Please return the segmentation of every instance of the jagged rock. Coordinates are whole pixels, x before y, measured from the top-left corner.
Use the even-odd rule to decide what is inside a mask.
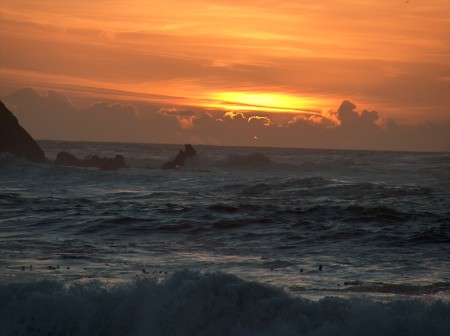
[[[124,157],[121,155],[117,155],[113,158],[100,157],[97,155],[87,157],[83,160],[81,160],[76,157],[68,152],[63,151],[57,154],[54,164],[66,166],[87,167],[99,168],[99,169],[107,171],[112,171],[117,170],[121,168],[127,168]]]
[[[100,170],[110,171],[117,170],[121,168],[127,168],[124,158],[122,155],[117,155],[113,158],[109,158],[101,157],[95,155],[90,157],[86,158],[82,161],[85,167],[96,167],[102,169]]]
[[[17,156],[24,158],[29,161],[37,163],[44,163],[48,161],[43,151],[40,147],[23,127],[19,123],[16,117],[6,107],[1,101],[0,104],[0,153],[4,152],[8,152]]]
[[[197,153],[195,149],[189,144],[184,144],[185,148],[184,150],[180,150],[175,159],[167,162],[161,167],[164,169],[175,169],[179,167],[184,165],[184,162],[187,158],[195,156]]]

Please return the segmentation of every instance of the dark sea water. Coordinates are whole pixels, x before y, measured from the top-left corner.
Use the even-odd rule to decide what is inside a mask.
[[[416,153],[197,146],[198,155],[178,170],[160,170],[160,166],[178,153],[181,145],[159,145],[41,141],[41,145],[49,158],[54,159],[59,151],[66,150],[82,158],[87,155],[113,156],[121,153],[131,167],[113,173],[94,169],[34,164],[3,154],[0,158],[0,335],[450,335],[450,153]]]

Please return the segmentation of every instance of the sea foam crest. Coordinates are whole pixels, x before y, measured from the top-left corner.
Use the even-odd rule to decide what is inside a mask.
[[[200,273],[185,271],[176,273],[162,283],[148,277],[139,279],[130,284],[107,286],[99,282],[81,283],[68,286],[52,281],[0,285],[0,335],[224,335],[410,335],[447,335],[450,331],[450,303],[435,301],[427,303],[416,300],[398,301],[385,303],[362,299],[349,300],[329,297],[317,302],[291,296],[280,289],[242,280],[232,275],[220,273]]]

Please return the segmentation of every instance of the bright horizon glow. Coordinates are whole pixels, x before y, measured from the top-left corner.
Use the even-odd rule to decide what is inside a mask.
[[[311,111],[316,106],[320,106],[320,102],[316,100],[297,97],[292,95],[280,93],[271,93],[263,92],[259,93],[251,92],[217,92],[219,93],[212,94],[211,101],[216,102],[209,105],[211,107],[221,108],[225,110],[254,111],[280,112],[287,113],[297,113],[320,114],[320,111]]]

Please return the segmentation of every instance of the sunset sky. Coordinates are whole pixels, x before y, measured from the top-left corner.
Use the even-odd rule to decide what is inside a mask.
[[[315,123],[340,124],[336,112],[344,99],[353,102],[359,110],[377,111],[380,124],[387,120],[410,125],[427,122],[450,122],[450,0],[381,1],[377,0],[312,0],[294,1],[272,0],[187,0],[183,1],[107,0],[86,1],[20,0],[3,0],[0,5],[0,77],[0,94],[5,95],[27,86],[43,93],[52,89],[68,97],[80,109],[83,101],[105,100],[126,103],[139,102],[157,105],[166,111],[199,110],[213,113],[251,113],[252,117],[269,118],[265,123],[287,123],[302,118]],[[191,120],[183,119],[186,127]]]

